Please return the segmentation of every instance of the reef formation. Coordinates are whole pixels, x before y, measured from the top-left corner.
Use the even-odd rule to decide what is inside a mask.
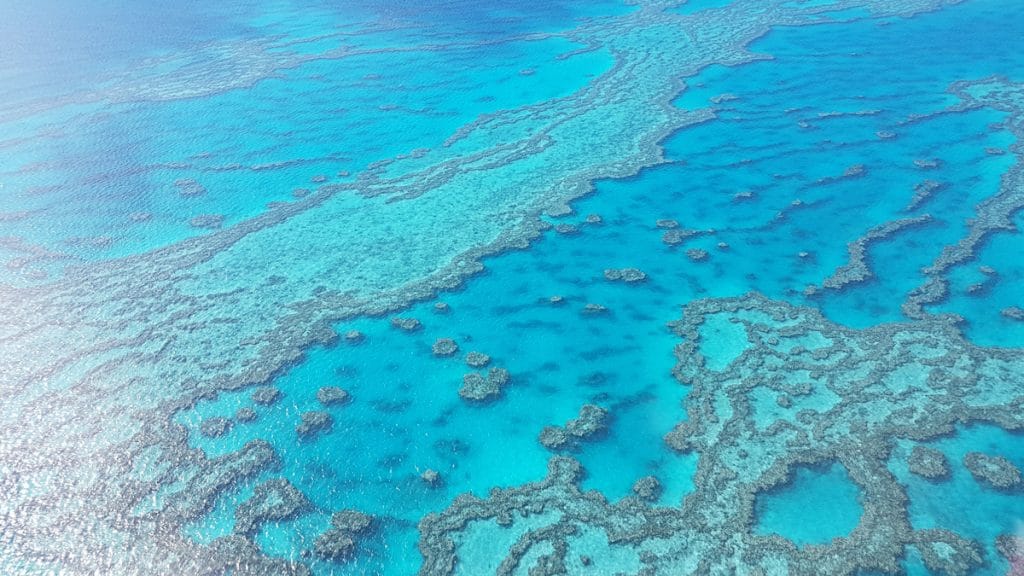
[[[189,223],[212,232],[153,252],[75,268],[50,283],[0,287],[0,391],[5,399],[4,428],[14,432],[0,444],[0,509],[8,520],[6,550],[34,568],[95,573],[130,573],[142,565],[157,573],[306,574],[310,569],[296,561],[267,557],[250,535],[265,519],[290,518],[307,508],[286,485],[266,485],[246,506],[237,533],[204,545],[182,535],[182,527],[211,511],[218,496],[281,465],[273,444],[258,438],[225,455],[211,457],[190,446],[188,432],[172,417],[219,393],[255,387],[251,398],[261,411],[282,401],[271,382],[314,346],[335,343],[334,322],[360,316],[391,314],[481,271],[481,257],[526,246],[546,227],[539,215],[564,211],[599,178],[626,176],[663,160],[658,142],[672,130],[714,118],[712,109],[682,111],[669,105],[684,87],[674,80],[715,64],[735,65],[760,58],[743,47],[775,26],[813,25],[849,8],[866,8],[871,14],[909,16],[953,3],[939,0],[844,0],[825,6],[745,1],[687,16],[669,12],[675,3],[650,0],[625,16],[588,22],[565,37],[615,54],[615,67],[571,97],[482,117],[431,150],[375,164],[353,184],[328,184],[240,223],[203,213]],[[637,571],[727,571],[740,563],[769,572],[895,570],[906,547],[914,545],[930,568],[961,574],[983,562],[976,545],[946,530],[912,530],[906,517],[906,496],[884,466],[894,438],[927,439],[949,431],[956,422],[984,421],[1019,430],[1022,401],[1009,382],[1022,374],[1018,354],[970,346],[950,324],[923,309],[945,296],[947,270],[968,259],[992,231],[1012,229],[1011,217],[1022,207],[1019,164],[1006,175],[1001,193],[982,205],[967,237],[926,270],[927,283],[909,297],[904,311],[918,322],[851,331],[829,323],[812,311],[753,296],[693,303],[675,329],[685,338],[676,375],[693,389],[686,402],[688,419],[667,437],[670,448],[699,455],[697,489],[678,509],[653,506],[658,491],[652,480],[637,479],[636,496],[614,503],[579,488],[581,465],[569,457],[554,457],[545,481],[494,491],[487,500],[466,495],[420,524],[424,574],[449,574],[457,567],[457,539],[471,522],[486,521],[521,532],[499,568],[511,573],[536,549],[535,564],[550,573],[572,562],[595,567],[601,560],[576,551],[574,540],[596,532],[634,557]],[[865,512],[856,531],[827,545],[798,548],[781,537],[752,535],[753,498],[784,481],[795,465],[832,461],[842,464],[863,493]],[[701,321],[718,314],[746,329],[745,348],[719,372],[706,368],[698,347]],[[1020,134],[1021,89],[1000,78],[954,86],[965,107],[986,106],[1008,111],[1008,128]],[[185,98],[221,88],[176,82],[125,82],[110,98]],[[371,525],[349,519],[317,539],[320,557],[348,558]],[[486,374],[467,375],[460,395],[473,402],[495,398],[509,382],[508,371],[494,367]],[[430,242],[406,242],[374,263],[359,255],[395,242],[389,225],[426,211],[439,217],[405,233]],[[295,425],[300,438],[329,432],[334,418],[324,411],[306,411]],[[273,56],[239,81],[244,85],[298,63]],[[352,221],[353,212],[365,221],[366,237],[318,233]],[[177,183],[180,195],[200,201],[206,189],[195,181]],[[231,434],[230,419],[204,425],[206,437]],[[395,327],[411,334],[424,329],[417,319],[395,317]],[[665,231],[668,244],[680,244],[690,236],[675,227]],[[238,423],[255,421],[257,411],[244,406],[235,415]],[[297,272],[291,265],[309,255],[313,245],[319,258]],[[985,478],[1003,478],[1006,467],[986,466]],[[694,262],[711,259],[706,249],[685,251]],[[611,316],[602,304],[586,305],[593,316]],[[471,367],[485,367],[486,359],[466,356]],[[359,343],[363,334],[352,330],[344,341]],[[467,200],[464,190],[487,191]]]
[[[691,302],[673,328],[684,340],[677,350],[676,378],[692,388],[685,402],[687,418],[664,438],[670,448],[699,456],[695,489],[678,507],[654,507],[635,497],[612,503],[599,493],[581,491],[582,465],[568,457],[552,458],[546,480],[516,488],[494,489],[486,499],[464,493],[444,512],[426,517],[420,524],[420,548],[426,560],[420,574],[455,574],[461,546],[481,545],[467,540],[466,527],[486,523],[493,531],[473,531],[479,538],[510,531],[520,536],[503,562],[516,567],[529,548],[554,551],[533,557],[538,565],[565,567],[579,561],[574,541],[595,530],[613,548],[631,556],[636,573],[726,573],[739,566],[760,573],[849,574],[864,570],[898,573],[908,546],[916,549],[930,571],[965,575],[985,562],[979,544],[946,529],[913,529],[909,523],[905,490],[886,466],[897,439],[926,440],[950,433],[960,423],[989,422],[1010,430],[1024,429],[1024,395],[1015,383],[1024,373],[1024,357],[1015,351],[977,348],[941,318],[852,330],[830,322],[814,309],[797,307],[752,293],[743,297]],[[842,465],[859,489],[864,512],[852,533],[822,545],[797,546],[780,536],[753,534],[756,495],[786,482],[797,466],[831,463]],[[718,318],[743,328],[718,359],[702,354],[703,329]],[[973,458],[989,480],[1002,487],[1013,473],[996,461]],[[927,475],[941,473],[938,463],[928,462]],[[784,406],[776,401],[783,394],[792,400]]]

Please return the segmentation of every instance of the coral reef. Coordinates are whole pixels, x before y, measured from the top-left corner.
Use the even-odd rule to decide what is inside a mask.
[[[645,281],[647,279],[647,275],[642,271],[636,268],[624,268],[622,269],[605,269],[603,274],[605,278],[610,281],[621,281],[627,283],[637,283]]]
[[[670,246],[675,246],[681,244],[690,238],[703,234],[699,231],[679,228],[672,228],[663,233],[662,238],[663,243]]]
[[[224,216],[219,214],[203,214],[194,217],[189,220],[189,224],[194,228],[215,230],[222,227],[224,220]]]
[[[277,402],[281,398],[281,393],[279,389],[273,386],[260,386],[252,393],[251,397],[254,403],[261,405],[271,405]]]
[[[263,440],[251,440],[241,450],[210,460],[203,460],[183,490],[172,495],[162,513],[162,521],[180,525],[197,518],[209,511],[220,494],[244,480],[254,477],[261,472],[277,469],[280,465],[280,459],[271,444]]]
[[[442,480],[439,473],[432,469],[426,469],[420,476],[423,481],[428,485],[432,487],[439,486]]]
[[[660,496],[662,492],[662,486],[655,476],[645,476],[634,483],[632,487],[633,493],[643,500],[648,502],[657,500]]]
[[[905,212],[910,212],[915,210],[930,199],[938,192],[946,188],[946,184],[933,180],[927,179],[914,186],[914,194],[910,202],[904,209]]]
[[[231,430],[232,426],[231,420],[221,417],[212,417],[203,421],[200,426],[200,433],[209,438],[215,438],[223,436]]]
[[[686,251],[687,257],[692,261],[696,262],[700,262],[709,259],[709,253],[703,249],[694,248]]]
[[[996,538],[996,550],[1010,563],[1010,570],[1006,576],[1024,576],[1024,537],[1013,535],[1004,534]]]
[[[487,354],[475,351],[471,351],[465,356],[465,361],[468,366],[475,368],[481,368],[486,366],[491,362],[491,357]]]
[[[853,330],[828,322],[820,313],[751,294],[738,298],[700,300],[686,306],[684,319],[671,325],[683,339],[677,350],[676,379],[692,387],[685,401],[687,416],[665,439],[670,448],[698,455],[695,489],[678,508],[656,508],[632,497],[611,505],[600,493],[580,491],[578,483],[582,470],[578,462],[562,456],[551,459],[547,479],[515,488],[493,489],[486,499],[461,494],[446,511],[426,517],[420,524],[421,574],[451,574],[456,569],[460,546],[473,546],[465,526],[497,526],[523,534],[506,557],[512,563],[522,548],[563,541],[572,549],[575,534],[597,530],[607,535],[608,547],[634,557],[643,573],[728,573],[739,564],[754,572],[853,574],[862,571],[900,572],[907,547],[915,547],[930,571],[966,575],[985,562],[979,545],[948,530],[915,530],[906,518],[907,495],[887,466],[898,438],[920,442],[950,433],[955,425],[976,421],[994,422],[1007,429],[1024,429],[1024,395],[1016,384],[1024,370],[1024,359],[1017,351],[974,347],[941,318]],[[786,482],[795,466],[840,463],[860,490],[863,512],[853,533],[821,545],[799,547],[777,535],[756,535],[752,530],[757,495]],[[708,326],[724,320],[742,328],[732,342],[714,347],[720,358],[704,356],[701,343]],[[792,399],[789,408],[780,407],[774,399],[782,392]],[[596,572],[601,572],[600,558],[592,558]]]
[[[925,478],[932,480],[937,480],[946,478],[949,474],[949,469],[947,460],[944,454],[934,449],[919,445],[917,445],[912,450],[907,462],[909,471]]]
[[[1001,310],[1000,313],[1003,317],[1011,320],[1024,321],[1024,308],[1014,306],[1008,307]]]
[[[563,427],[555,426],[547,426],[542,429],[538,439],[540,443],[546,448],[553,450],[557,450],[566,446],[569,442],[569,436]]]
[[[989,236],[1000,231],[1016,231],[1013,217],[1024,208],[1024,196],[1019,193],[1024,177],[1024,164],[1018,155],[1017,162],[1002,176],[998,193],[986,199],[975,207],[975,216],[967,221],[968,232],[954,245],[944,247],[940,255],[928,266],[922,270],[927,280],[911,292],[902,306],[902,311],[907,317],[916,319],[927,317],[924,306],[942,301],[948,294],[948,273],[950,269],[969,261],[976,256],[976,251]],[[1012,83],[1006,78],[993,77],[977,81],[966,81],[954,83],[950,90],[962,100],[959,109],[984,106],[1006,113],[1008,117],[1004,126],[1020,139],[1024,134],[1024,96],[1024,86]]]
[[[339,387],[333,386],[320,387],[316,394],[317,399],[323,406],[332,406],[344,403],[348,401],[350,397],[349,393],[345,390]]]
[[[313,552],[319,557],[333,561],[344,561],[350,559],[355,553],[358,540],[366,536],[373,524],[373,517],[355,510],[344,510],[333,514],[331,522],[332,527],[317,537],[314,543]]]
[[[658,142],[677,128],[712,119],[713,111],[682,112],[669,104],[683,88],[680,79],[712,63],[734,65],[762,57],[742,48],[775,26],[814,24],[830,20],[824,12],[865,6],[873,16],[911,15],[945,5],[937,0],[839,1],[825,7],[771,1],[761,10],[707,10],[695,17],[667,13],[662,4],[647,3],[624,16],[586,22],[565,37],[593,50],[611,47],[616,65],[577,94],[473,121],[437,149],[456,152],[397,179],[384,171],[393,161],[374,162],[351,183],[323,187],[298,200],[272,205],[262,214],[177,244],[109,262],[88,262],[37,289],[3,288],[0,311],[4,319],[3,392],[17,410],[6,410],[4,429],[15,432],[0,444],[0,459],[17,472],[18,480],[4,474],[5,553],[28,565],[64,562],[71,573],[125,574],[142,565],[153,574],[301,574],[309,571],[283,560],[267,558],[245,538],[226,537],[206,546],[181,536],[182,526],[202,516],[205,504],[190,506],[185,500],[204,503],[273,465],[273,448],[258,441],[234,459],[206,461],[187,447],[188,437],[163,424],[173,414],[217,393],[266,384],[295,364],[322,333],[310,329],[319,322],[337,323],[362,315],[388,315],[452,287],[481,270],[480,257],[525,245],[540,233],[539,210],[588,194],[596,178],[623,177],[666,159]],[[347,56],[349,46],[325,54],[256,42],[254,46],[206,45],[188,67],[194,80],[167,78],[159,70],[177,67],[183,62],[154,57],[140,73],[111,78],[106,96],[122,103],[193,98],[249,85],[311,60]],[[404,237],[371,237],[367,241],[396,242],[394,263],[407,262],[405,249],[430,236],[454,240],[449,244],[423,247],[440,261],[428,276],[413,265],[385,278],[361,263],[351,235],[323,234],[313,244],[298,242],[294,232],[362,222],[394,222],[408,199],[425,198],[442,204],[480,183],[505,177],[504,165],[513,173],[534,174],[514,183],[517,193],[487,198],[494,208],[431,221],[428,230],[411,221]],[[730,512],[745,505],[743,486],[733,504],[717,517],[708,514],[706,532],[682,532],[691,554],[669,549],[661,565],[672,574],[671,558],[684,556],[689,573],[706,566],[726,573],[741,560],[759,566],[808,568],[811,551],[790,552],[783,541],[751,546],[744,515]],[[723,457],[713,446],[706,452],[697,499],[716,512],[706,486],[720,485],[725,493],[738,494]],[[912,545],[940,550],[942,558],[971,558],[966,543],[932,532],[914,533]],[[152,482],[129,480],[127,474],[149,449],[175,468]],[[628,517],[598,505],[593,509],[626,527],[656,533],[658,514],[632,508]],[[885,406],[849,417],[879,434],[854,436],[874,450],[890,431],[877,422],[890,413]],[[381,198],[351,220],[339,220],[336,204],[355,194]],[[856,564],[856,553],[833,545],[817,566],[838,572]],[[981,210],[978,230],[987,230],[1013,201],[1008,195]],[[127,510],[167,491],[169,504],[135,518]],[[543,122],[531,138],[504,138],[520,129],[520,117]],[[751,452],[747,460],[770,461],[791,451],[779,440],[769,455]],[[808,457],[820,457],[820,442],[841,441],[808,433]],[[310,260],[270,285],[271,274],[308,255]],[[895,517],[893,547],[907,544],[908,529]],[[559,501],[587,500],[561,480]],[[955,406],[972,419],[990,399]],[[999,381],[988,369],[1005,359],[979,359],[986,381]],[[228,75],[214,69],[226,59],[203,57],[221,49],[229,55]],[[890,524],[870,518],[862,532],[885,532]],[[925,412],[927,422],[941,421],[951,409]],[[500,144],[473,151],[474,137]],[[596,116],[610,120],[609,130],[593,130]],[[564,135],[589,134],[579,149]],[[691,25],[715,33],[688,39]],[[865,545],[865,554],[877,552],[861,534],[853,544]],[[720,548],[728,539],[732,564],[726,564]],[[793,409],[813,411],[797,394]],[[567,538],[572,528],[547,533],[552,538]],[[661,42],[665,50],[649,51],[650,42]],[[791,429],[780,423],[776,433],[787,436]],[[648,547],[644,564],[657,564]],[[37,358],[14,352],[39,349]],[[879,545],[882,564],[889,548]],[[722,423],[733,416],[716,413]],[[996,407],[992,419],[1005,417]]]
[[[286,479],[280,478],[269,480],[256,486],[252,496],[238,506],[235,510],[235,533],[250,536],[254,535],[264,523],[289,520],[311,510],[312,504],[305,495]]]
[[[474,372],[465,375],[463,379],[463,385],[459,391],[459,395],[465,400],[479,402],[490,400],[500,395],[510,379],[509,373],[506,369],[494,367],[490,369],[486,377]]]
[[[446,357],[454,355],[459,349],[458,345],[452,338],[439,338],[432,344],[432,352],[435,356]]]
[[[977,452],[968,452],[964,458],[964,465],[978,482],[999,489],[1012,489],[1021,486],[1022,482],[1021,472],[1013,463],[1001,456],[992,456]]]
[[[840,289],[849,284],[861,282],[871,278],[873,274],[867,262],[867,250],[871,244],[885,239],[901,231],[928,224],[932,221],[932,217],[927,214],[921,216],[896,220],[874,227],[861,237],[847,245],[849,256],[849,262],[838,269],[821,284],[826,288],[833,289]]]
[[[242,407],[237,410],[235,414],[235,418],[238,422],[242,423],[246,423],[251,422],[256,420],[257,416],[256,411],[249,407]]]
[[[578,438],[587,438],[603,431],[607,425],[608,413],[606,409],[592,404],[586,404],[581,408],[577,417],[568,421],[565,426],[566,431],[571,435]]]
[[[333,425],[333,418],[329,413],[320,411],[309,411],[301,414],[300,418],[300,422],[296,427],[296,432],[301,439],[310,439],[322,433],[329,431]]]
[[[587,439],[604,431],[607,425],[608,413],[604,408],[590,404],[586,404],[581,408],[577,417],[567,421],[564,427],[552,426],[546,426],[541,432],[539,436],[540,443],[547,448],[553,450],[576,447],[579,440]]]
[[[391,325],[396,328],[400,329],[407,332],[411,332],[419,330],[422,326],[421,322],[417,319],[413,318],[396,317],[391,319]]]
[[[207,191],[205,187],[196,180],[189,178],[177,179],[174,184],[177,189],[180,196],[184,198],[192,198],[204,195]]]

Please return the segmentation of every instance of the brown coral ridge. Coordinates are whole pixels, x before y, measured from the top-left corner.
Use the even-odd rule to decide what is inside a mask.
[[[350,398],[350,394],[345,390],[336,386],[324,386],[319,389],[316,395],[317,399],[323,406],[328,407],[343,404],[348,402]]]
[[[993,456],[977,452],[968,452],[964,458],[964,465],[971,473],[975,480],[990,487],[1002,490],[1010,490],[1020,487],[1022,483],[1021,471],[1012,462],[1001,456]]]
[[[955,425],[983,420],[1011,430],[1024,428],[1024,395],[1017,383],[1024,373],[1024,356],[1017,350],[976,348],[942,319],[851,330],[827,321],[819,312],[751,294],[737,298],[700,300],[690,304],[674,329],[684,339],[677,349],[676,379],[692,387],[685,402],[687,417],[665,439],[672,449],[696,453],[698,460],[695,488],[678,507],[658,509],[633,496],[613,505],[598,493],[579,490],[580,464],[564,456],[551,459],[546,480],[516,488],[494,489],[485,500],[464,493],[445,512],[428,516],[420,523],[420,549],[425,559],[421,574],[451,574],[457,565],[460,545],[472,545],[465,527],[470,523],[516,529],[521,519],[530,518],[509,555],[543,542],[564,541],[572,551],[574,534],[597,531],[607,536],[608,547],[635,557],[643,574],[730,573],[741,565],[753,573],[852,574],[867,570],[900,573],[908,547],[916,548],[929,571],[967,575],[987,561],[980,545],[949,530],[914,530],[907,516],[908,497],[888,466],[897,439],[925,441],[953,431]],[[761,536],[754,531],[756,496],[785,482],[797,465],[842,464],[860,490],[863,510],[858,526],[848,535],[822,545],[799,546],[777,535]],[[710,317],[722,315],[743,327],[747,348],[721,370],[710,370],[701,351],[702,328]],[[791,398],[787,409],[774,402],[781,393]]]
[[[292,519],[312,509],[312,504],[304,494],[286,479],[279,478],[266,481],[255,488],[252,496],[237,507],[235,511],[235,533],[250,536],[254,535],[264,523],[284,521]]]
[[[607,429],[608,411],[600,406],[587,404],[581,408],[577,417],[567,421],[564,427],[554,426],[546,426],[539,435],[539,440],[542,445],[550,450],[572,449],[577,447],[580,440],[589,439],[602,433]]]
[[[695,230],[673,227],[666,230],[662,236],[662,242],[670,247],[682,244],[691,238],[703,235],[711,234],[713,232],[706,230]]]
[[[455,340],[448,338],[439,338],[432,344],[432,351],[433,355],[441,357],[446,357],[454,355],[458,351],[459,347]]]
[[[620,281],[628,284],[644,282],[647,278],[647,274],[636,268],[623,268],[621,269],[605,269],[603,273],[605,279],[611,281]]]
[[[418,319],[405,317],[393,317],[390,322],[392,326],[406,332],[414,332],[420,330],[422,326],[421,322]]]
[[[251,397],[256,404],[267,406],[274,404],[280,399],[282,395],[279,389],[273,386],[266,385],[258,387],[252,392]]]
[[[1024,187],[1024,161],[1019,145],[1011,148],[1016,157],[1016,162],[1001,178],[999,192],[976,205],[974,217],[967,221],[968,231],[955,245],[946,246],[932,264],[922,270],[927,279],[910,293],[901,308],[905,316],[915,319],[927,317],[925,306],[943,301],[948,295],[949,288],[948,273],[950,269],[973,259],[980,246],[993,234],[1003,231],[1017,231],[1013,219],[1024,207],[1024,195],[1020,192]],[[986,107],[1006,113],[1008,117],[1002,125],[1020,139],[1024,137],[1024,85],[1015,84],[1004,78],[990,78],[978,81],[954,83],[949,90],[963,101],[956,109]]]
[[[474,372],[466,374],[463,379],[463,385],[459,391],[459,396],[468,401],[480,403],[495,399],[500,396],[510,379],[510,375],[507,369],[494,367],[490,369],[486,377]]]
[[[917,217],[907,218],[891,221],[872,228],[863,236],[847,245],[849,257],[848,263],[840,267],[828,278],[822,283],[823,287],[836,290],[841,289],[847,285],[866,281],[874,276],[868,262],[868,256],[867,252],[870,245],[886,239],[900,232],[924,226],[934,221],[930,214],[925,214]]]
[[[908,467],[909,471],[919,476],[932,480],[941,480],[947,478],[950,472],[947,459],[943,453],[937,450],[919,445],[913,448],[908,459]]]
[[[997,537],[996,542],[996,550],[1010,563],[1010,570],[1006,576],[1024,576],[1024,537],[1006,534]]]
[[[226,435],[232,428],[233,424],[231,420],[223,417],[212,417],[203,421],[200,426],[200,433],[204,436],[210,438],[217,438]]]
[[[300,418],[300,422],[296,427],[296,432],[300,439],[312,439],[323,433],[328,433],[333,426],[333,417],[329,413],[321,411],[309,411],[301,414]]]
[[[476,351],[471,351],[465,356],[465,361],[468,366],[475,368],[481,368],[486,366],[491,362],[491,357],[487,354]]]
[[[929,179],[925,179],[914,186],[914,195],[909,203],[904,209],[905,212],[911,212],[915,210],[932,198],[935,194],[947,188],[949,186],[945,183]]]
[[[264,471],[280,468],[280,459],[271,444],[263,440],[257,439],[248,442],[241,450],[208,460],[202,460],[196,473],[187,484],[187,488],[173,495],[163,512],[162,521],[167,522],[174,520],[173,525],[180,525],[197,518],[212,509],[215,499],[226,490],[246,479],[251,478]]]
[[[637,495],[642,500],[650,502],[657,500],[662,494],[663,488],[659,480],[653,476],[646,476],[639,479],[633,484],[632,489],[633,493]]]
[[[313,550],[314,554],[327,560],[338,562],[348,560],[355,556],[358,541],[368,535],[373,525],[373,517],[355,510],[344,510],[333,514],[331,522],[331,527],[315,539]]]
[[[1024,308],[1013,306],[1002,309],[1000,312],[1001,316],[1008,319],[1018,321],[1024,321]]]

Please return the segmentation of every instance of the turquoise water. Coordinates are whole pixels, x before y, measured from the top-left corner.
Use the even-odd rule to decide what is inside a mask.
[[[1020,447],[1021,435],[988,426],[974,426],[957,429],[956,433],[926,444],[942,453],[948,460],[949,476],[936,482],[916,476],[908,472],[904,463],[894,460],[891,465],[894,472],[906,485],[910,502],[909,517],[914,526],[920,528],[950,528],[986,544],[988,554],[996,555],[990,543],[1006,530],[1019,530],[1023,511],[1019,496],[1010,491],[994,490],[975,479],[964,464],[964,456],[970,452],[1002,455],[1019,467],[1024,463],[1024,454]],[[908,445],[900,447],[899,455],[910,449]]]
[[[758,532],[762,534],[777,534],[799,545],[814,544],[825,544],[835,538],[847,537],[859,523],[862,510],[858,502],[858,491],[842,466],[834,465],[824,470],[797,469],[792,478],[786,486],[776,492],[765,494],[758,504]]]
[[[434,5],[361,2],[344,8],[296,5],[81,8],[101,26],[85,26],[70,5],[0,7],[12,48],[0,57],[0,77],[18,88],[0,98],[0,303],[0,382],[7,439],[0,441],[0,565],[5,573],[502,574],[727,573],[1007,573],[996,539],[1021,533],[1020,486],[1000,489],[976,480],[964,462],[975,451],[1024,467],[1021,445],[1024,324],[1011,310],[1023,306],[1019,137],[1024,127],[1024,5],[1003,0],[872,2],[561,2],[508,6],[458,0]],[[252,531],[236,534],[240,515],[277,479],[286,479],[309,503],[267,512]],[[916,445],[933,447],[948,459],[949,477],[931,481],[907,470]],[[340,528],[332,515],[354,509],[373,518],[369,529]],[[587,405],[607,411],[599,427],[574,435]],[[459,396],[474,379],[499,385],[482,401]],[[351,540],[345,553],[325,554],[327,536]],[[567,435],[561,446],[540,442],[547,426]],[[330,420],[321,430],[299,433],[304,417]],[[324,386],[345,389],[345,402],[324,401]],[[945,294],[928,297],[928,282],[943,282]]]

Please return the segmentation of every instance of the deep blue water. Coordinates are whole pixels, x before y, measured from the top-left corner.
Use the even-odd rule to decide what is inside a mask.
[[[824,573],[873,573],[884,560],[895,570],[921,574],[954,568],[929,564],[922,547],[974,574],[1007,573],[996,538],[1020,533],[1022,486],[998,489],[975,478],[963,462],[970,451],[1003,457],[1020,469],[1024,324],[1011,310],[1024,305],[1024,262],[1018,230],[1002,225],[947,271],[948,293],[913,318],[905,304],[943,253],[976,230],[976,214],[990,197],[1021,206],[1017,169],[1024,97],[1024,5],[1006,0],[967,0],[959,4],[843,2],[828,24],[786,14],[827,8],[820,2],[689,2],[494,4],[463,0],[429,5],[368,1],[344,6],[130,5],[18,4],[0,7],[0,80],[14,88],[0,95],[0,279],[8,320],[0,332],[0,377],[11,440],[0,441],[4,573],[163,573],[175,569],[257,573],[268,556],[323,574],[436,573],[423,562],[441,549],[424,517],[466,514],[447,531],[459,574],[488,574],[533,536],[508,573],[525,574],[545,556],[571,574],[700,573],[752,569],[789,574],[829,545]],[[239,538],[236,514],[264,483],[282,477],[307,497],[311,505]],[[804,351],[778,347],[800,319],[852,348],[814,358],[836,362],[819,374],[797,365]],[[374,517],[344,557],[326,558],[314,544],[345,508]],[[604,429],[552,450],[538,440],[545,426],[565,426],[589,403],[608,410]],[[580,490],[596,492],[611,505],[588,516],[593,500],[557,484],[552,497],[533,491],[559,453],[581,464]],[[765,310],[710,315],[691,332],[672,330],[705,299],[740,298],[755,291]],[[883,353],[858,340],[864,333],[901,340],[931,330],[934,339],[870,372]],[[908,471],[907,458],[917,444],[940,450],[949,461],[949,477],[931,481]],[[268,442],[280,462],[231,476],[225,463],[256,439]],[[465,374],[510,373],[501,393],[483,403],[459,397]],[[833,289],[826,284],[861,239],[868,278]],[[959,81],[996,83],[1004,93],[969,107],[949,88]],[[688,419],[693,436],[720,442],[679,451],[665,435]],[[526,487],[509,524],[491,520],[508,501],[491,489]],[[295,428],[310,411],[331,414],[329,429],[304,439]],[[612,538],[619,516],[646,519],[634,540]],[[316,396],[325,385],[344,388],[350,400],[329,407]],[[488,501],[480,519],[458,507],[466,493]],[[633,485],[650,475],[661,489],[641,504]],[[280,390],[270,406],[253,402],[254,383]],[[608,279],[610,271],[636,268],[645,274],[639,283]],[[874,238],[871,230],[911,217],[921,221]],[[224,476],[203,504],[188,508],[202,485]],[[932,542],[937,527],[963,539],[958,547]],[[221,436],[202,433],[218,417],[232,422]],[[711,109],[713,116],[692,123],[673,114]],[[431,351],[445,337],[459,345],[450,357]],[[486,368],[466,365],[471,350],[491,357]],[[848,390],[862,380],[885,383],[858,396]],[[869,548],[891,530],[897,550]],[[645,153],[646,137],[659,139],[664,158]],[[263,222],[283,205],[299,208],[288,218]],[[818,350],[826,345],[807,335],[793,346]],[[419,319],[416,330],[396,328],[395,317]],[[81,529],[66,528],[63,513],[84,517]],[[749,33],[754,61],[737,57]],[[785,318],[768,314],[787,306],[805,307]],[[872,525],[872,505],[893,515]],[[773,443],[800,426],[808,435]],[[175,556],[152,551],[160,537]],[[947,331],[941,313],[960,316]],[[595,179],[587,195],[572,186]]]

